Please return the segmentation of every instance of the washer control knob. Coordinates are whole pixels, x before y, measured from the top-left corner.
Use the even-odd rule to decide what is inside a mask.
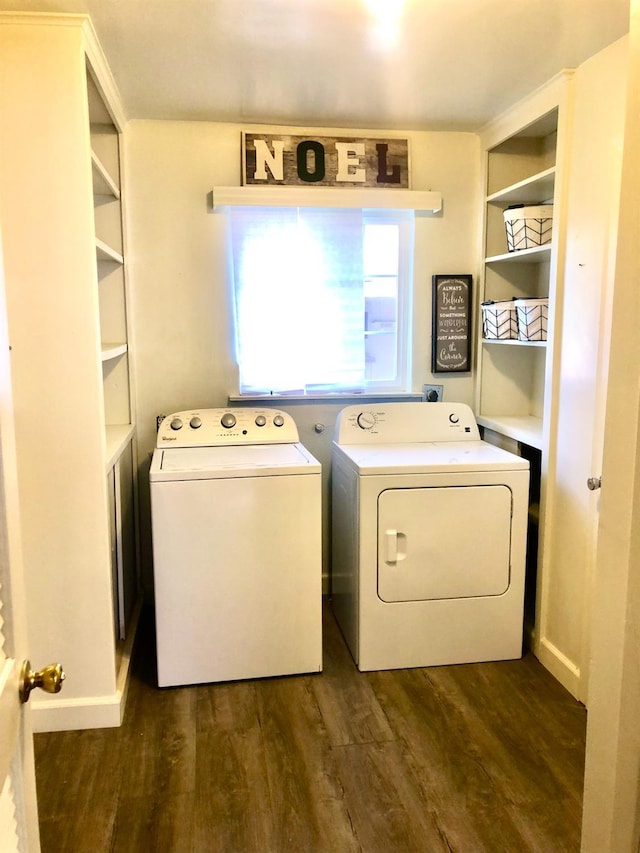
[[[459,421],[459,416],[452,412],[449,416],[449,421],[453,424],[457,424]]]
[[[262,427],[266,425],[266,417],[263,415],[257,415],[255,419],[255,425],[259,427]]]
[[[284,424],[284,417],[280,414],[278,414],[274,416],[273,422],[274,426],[278,427],[282,427]]]
[[[202,420],[199,416],[195,416],[191,418],[190,423],[190,427],[194,429],[196,429],[200,428],[202,424]]]
[[[231,413],[227,412],[222,416],[221,421],[222,426],[228,429],[233,428],[236,424],[236,417]]]
[[[171,429],[176,431],[181,429],[183,425],[182,421],[180,418],[176,417],[171,420],[170,425]]]

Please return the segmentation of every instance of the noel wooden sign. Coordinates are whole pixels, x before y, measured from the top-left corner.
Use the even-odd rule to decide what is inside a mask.
[[[408,143],[407,139],[391,139],[326,136],[304,136],[242,133],[243,185],[281,185],[346,187],[409,188],[409,164]]]

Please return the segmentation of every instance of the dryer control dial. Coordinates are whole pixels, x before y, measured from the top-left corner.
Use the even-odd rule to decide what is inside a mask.
[[[359,427],[364,430],[368,430],[373,428],[377,424],[377,419],[374,413],[365,411],[358,414],[356,420]]]
[[[228,429],[233,428],[236,424],[236,417],[232,413],[228,412],[223,414],[221,418],[221,422],[222,426]]]

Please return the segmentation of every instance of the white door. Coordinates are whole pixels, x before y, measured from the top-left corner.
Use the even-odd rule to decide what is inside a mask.
[[[20,538],[16,461],[7,326],[2,255],[0,250],[0,791],[0,839],[3,853],[40,851],[36,800],[32,734],[28,706],[19,702],[19,681],[22,662],[26,657],[26,640],[25,611]]]
[[[640,0],[631,0],[628,88],[611,338],[598,546],[593,601],[592,666],[589,691],[582,846],[583,853],[637,853],[640,846],[640,614],[640,398],[640,254],[639,250],[640,216]]]
[[[544,538],[544,560],[536,630],[538,657],[578,699],[588,704],[589,637],[600,493],[587,490],[587,477],[599,477],[602,471],[603,429],[607,386],[611,307],[621,173],[621,151],[624,122],[624,80],[626,55],[624,43],[615,44],[578,67],[574,81],[575,96],[567,205],[567,239],[560,315],[562,332],[560,358],[554,358],[554,384],[557,389],[547,484]]]

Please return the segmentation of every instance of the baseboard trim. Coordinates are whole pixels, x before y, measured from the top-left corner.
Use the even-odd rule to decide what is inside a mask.
[[[64,700],[62,698],[53,702],[34,702],[31,715],[32,725],[34,733],[114,727],[120,726],[122,718],[122,694],[118,691],[112,695]]]
[[[130,619],[128,635],[122,646],[118,665],[117,684],[116,683],[117,692],[121,697],[121,717],[119,725],[121,724],[126,704],[126,699],[128,692],[132,660],[135,641],[137,634],[142,607],[142,597],[139,596]]]
[[[117,727],[121,725],[124,714],[129,684],[133,650],[141,609],[140,601],[132,614],[128,636],[119,652],[116,688],[115,693],[103,696],[74,698],[66,700],[63,692],[54,700],[32,700],[31,719],[34,733]]]
[[[537,645],[535,655],[542,664],[575,698],[579,700],[580,690],[580,669],[570,660],[552,643],[548,639],[543,637]]]

